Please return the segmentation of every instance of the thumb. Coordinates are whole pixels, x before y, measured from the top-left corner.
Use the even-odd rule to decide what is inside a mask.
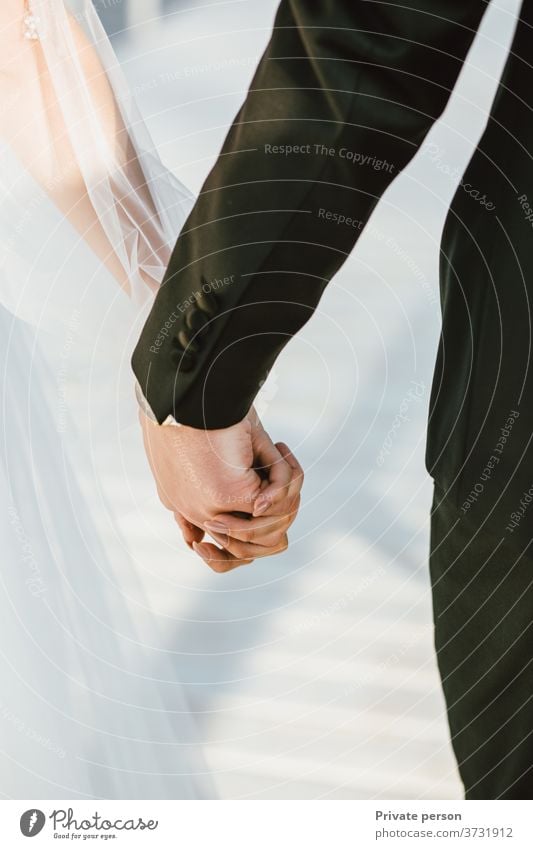
[[[253,437],[254,461],[255,468],[264,476],[268,475],[268,481],[263,483],[260,493],[254,503],[253,516],[259,516],[272,506],[284,500],[287,494],[292,477],[292,468],[265,431],[261,428]]]

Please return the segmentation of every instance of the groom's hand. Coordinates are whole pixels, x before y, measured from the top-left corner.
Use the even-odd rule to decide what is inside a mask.
[[[296,517],[300,504],[300,493],[303,482],[303,471],[298,462],[287,446],[282,443],[276,443],[275,448],[291,468],[291,476],[289,482],[280,487],[277,483],[264,484],[265,488],[255,502],[253,517],[227,513],[216,516],[214,520],[205,523],[205,527],[213,538],[221,547],[205,543],[199,544],[195,541],[193,546],[208,565],[217,571],[227,571],[243,563],[248,563],[257,558],[283,552],[288,546],[287,532]],[[263,498],[267,499],[261,504],[259,499]]]
[[[286,446],[273,444],[253,409],[244,420],[233,426],[218,430],[205,430],[187,427],[160,426],[140,413],[145,447],[162,503],[173,512],[187,542],[215,571],[226,571],[259,557],[277,553],[287,547],[286,533],[296,514],[303,477],[301,468]],[[208,532],[223,548],[202,542],[204,531]]]

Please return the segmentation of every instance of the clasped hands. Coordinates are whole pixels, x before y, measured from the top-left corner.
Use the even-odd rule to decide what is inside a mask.
[[[272,443],[253,407],[242,421],[224,429],[206,430],[187,427],[161,426],[151,421],[143,412],[139,413],[145,448],[162,504],[172,512],[187,544],[216,572],[225,572],[261,557],[283,552],[288,546],[287,531],[297,515],[304,475],[300,465],[285,443]],[[215,543],[203,541],[207,532]]]

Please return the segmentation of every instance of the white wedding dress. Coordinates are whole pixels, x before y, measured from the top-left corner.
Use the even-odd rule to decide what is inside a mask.
[[[129,357],[154,291],[160,281],[173,244],[193,198],[161,165],[126,87],[110,45],[89,1],[72,16],[62,0],[33,0],[39,39],[24,38],[22,27],[8,29],[12,39],[0,73],[2,104],[0,151],[0,351],[2,402],[2,440],[0,456],[0,793],[7,798],[212,798],[214,794],[195,725],[179,682],[179,646],[167,646],[142,603],[142,589],[116,527],[105,483],[112,474],[118,486],[127,486],[128,453],[137,421]]]

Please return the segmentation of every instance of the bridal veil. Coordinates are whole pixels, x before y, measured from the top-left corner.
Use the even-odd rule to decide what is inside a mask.
[[[128,357],[193,197],[163,166],[132,98],[109,41],[90,1],[71,5],[59,0],[31,0],[37,39],[23,39],[23,0],[4,0],[0,10],[0,37],[7,39],[0,61],[0,386],[3,422],[0,455],[0,675],[3,685],[0,706],[0,792],[15,798],[211,798],[212,790],[199,734],[180,675],[181,636],[168,637],[144,592],[136,563],[119,531],[122,514],[144,517],[142,506],[122,496],[135,489],[129,471],[143,463]],[[157,539],[148,571],[157,570]],[[146,492],[154,487],[144,466]]]

